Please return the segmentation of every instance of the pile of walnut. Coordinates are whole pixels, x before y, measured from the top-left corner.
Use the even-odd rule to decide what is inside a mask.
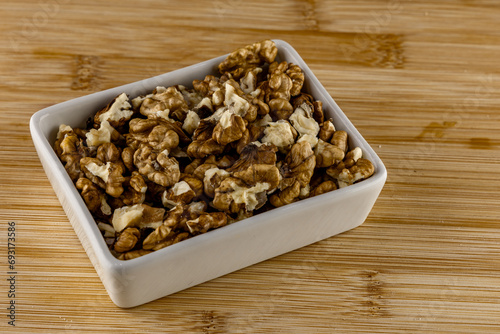
[[[194,80],[192,89],[183,86],[157,87],[151,94],[130,99],[124,92],[88,121],[87,130],[61,125],[55,143],[55,150],[95,219],[112,253],[118,258],[124,260],[135,258],[205,232],[265,211],[353,184],[372,175],[375,169],[371,162],[362,158],[361,148],[348,149],[348,133],[336,130],[331,120],[324,120],[322,103],[303,91],[304,75],[300,67],[291,63],[274,61],[278,51],[273,41],[267,40],[235,50],[219,65],[220,77],[209,75],[202,80]]]

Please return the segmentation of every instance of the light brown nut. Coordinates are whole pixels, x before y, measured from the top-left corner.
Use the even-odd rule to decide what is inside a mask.
[[[253,142],[259,141],[263,136],[265,131],[267,123],[265,123],[266,125],[260,125],[260,122],[257,121],[250,124],[249,125],[243,134],[242,138],[239,140],[236,146],[236,151],[239,155],[247,145]],[[271,120],[270,118],[269,116],[269,120]]]
[[[253,104],[254,98],[244,93],[239,86],[237,82],[231,79],[227,81],[224,85],[225,91],[224,100],[224,104],[229,112],[237,115],[241,117],[249,123],[255,121],[259,111],[259,104]]]
[[[211,155],[206,158],[204,162],[206,164],[213,164],[215,165],[219,168],[225,169],[231,167],[236,161],[238,159],[230,155],[225,155],[219,158],[214,155]]]
[[[188,88],[182,85],[177,85],[175,86],[182,95],[188,106],[189,111],[190,110],[194,108],[202,101],[204,97],[199,93],[196,90]]]
[[[162,225],[176,229],[181,229],[185,227],[185,222],[192,219],[195,219],[202,213],[207,209],[207,204],[203,201],[198,202],[191,202],[189,205],[181,204],[178,205],[168,212],[167,216],[164,221]]]
[[[196,168],[192,175],[196,178],[200,180],[204,180],[206,171],[210,169],[218,167],[216,166],[218,165],[211,163],[204,163],[202,164]]]
[[[219,144],[224,146],[230,143],[238,140],[242,137],[245,130],[246,130],[246,126],[245,122],[242,117],[239,116],[228,111],[226,111],[221,118],[215,127],[213,131],[212,138],[214,140]]]
[[[262,72],[262,68],[258,67],[255,68],[250,70],[240,79],[240,86],[242,90],[245,94],[250,94],[256,90],[257,86],[257,78],[258,74]]]
[[[162,117],[166,119],[171,118],[183,122],[189,109],[189,107],[182,94],[174,85],[165,89],[164,87],[159,87],[153,92],[152,96],[145,98],[140,107],[140,113],[145,116],[149,117],[153,116],[158,117]]]
[[[112,162],[103,163],[102,161],[96,158],[86,157],[80,160],[81,168],[87,178],[105,190],[107,194],[114,197],[118,197],[124,192],[123,183],[126,179],[123,177],[124,169],[123,164],[119,164]]]
[[[304,74],[301,68],[297,65],[290,63],[289,65],[288,63],[288,68],[285,73],[290,77],[292,82],[292,86],[290,92],[292,96],[294,96],[299,95],[303,86],[304,82]]]
[[[115,244],[114,245],[114,250],[121,253],[130,251],[130,250],[134,248],[140,238],[140,231],[136,228],[127,228],[121,232],[117,239]]]
[[[280,174],[278,169],[275,165],[265,164],[250,164],[246,169],[242,170],[232,173],[232,176],[242,180],[248,185],[253,186],[264,183],[268,184],[267,191],[269,193],[274,191],[278,187],[280,180]]]
[[[107,120],[101,122],[100,127],[96,129],[96,128],[92,129],[86,133],[86,143],[88,147],[96,147],[104,143],[115,142],[121,138],[121,134],[114,128],[110,124]]]
[[[198,158],[196,159],[194,159],[184,168],[183,173],[192,175],[197,167],[199,167],[204,161],[204,159]]]
[[[303,103],[303,104],[296,108],[293,113],[289,118],[290,122],[300,135],[309,135],[313,137],[317,137],[320,129],[319,125],[312,116],[312,109],[307,103]]]
[[[212,213],[207,213],[201,214],[197,219],[187,221],[186,224],[190,234],[195,235],[205,233],[210,230],[218,228],[227,225],[227,217],[225,213],[221,212],[214,212]]]
[[[224,145],[221,145],[212,139],[212,134],[216,123],[211,120],[202,120],[193,135],[193,141],[189,145],[187,149],[187,153],[190,157],[197,158],[204,158],[212,154],[217,155],[222,153],[224,149]]]
[[[265,40],[260,42],[245,46],[236,50],[229,55],[224,61],[219,64],[218,69],[221,74],[227,73],[231,75],[234,79],[238,80],[242,77],[249,71],[264,64],[273,62],[277,54],[277,48],[274,42],[269,40]]]
[[[165,241],[170,239],[174,237],[176,233],[171,227],[164,225],[162,225],[158,227],[145,238],[143,242],[143,249],[148,250],[152,250]]]
[[[121,197],[122,200],[125,205],[130,206],[136,204],[140,204],[144,202],[146,198],[146,192],[148,188],[146,183],[142,175],[138,171],[133,171],[131,176],[127,178],[124,184],[125,189]]]
[[[274,145],[283,153],[288,152],[292,145],[295,143],[297,135],[297,131],[292,127],[288,121],[284,120],[279,120],[276,122],[269,122],[263,132],[264,136],[261,138],[261,142]]]
[[[344,152],[344,153],[347,152],[348,146],[348,135],[346,131],[339,130],[334,132],[332,138],[330,142]]]
[[[369,177],[374,174],[374,166],[368,159],[361,158],[355,163],[356,164],[348,169],[346,167],[342,170],[338,177],[339,182],[343,182],[349,185]]]
[[[291,97],[291,91],[293,83],[289,76],[282,72],[281,65],[286,62],[279,64],[275,62],[270,65],[270,75],[268,83],[268,87],[269,89],[266,95],[266,101],[268,102],[274,99],[281,99],[289,101]],[[276,67],[272,65],[277,64]]]
[[[194,192],[195,196],[194,195],[194,199],[196,199],[203,195],[204,188],[203,183],[203,181],[191,175],[187,174],[182,174],[180,180],[186,182]]]
[[[316,122],[320,124],[324,122],[324,118],[323,105],[321,101],[314,101],[313,104],[313,117],[316,121]]]
[[[297,180],[299,183],[301,188],[305,187],[309,183],[314,172],[314,169],[316,165],[316,159],[313,150],[308,142],[298,142],[292,146],[290,151],[285,158],[283,164],[279,167],[281,176],[282,178],[280,188],[283,189],[290,185],[293,185]]]
[[[326,173],[329,176],[335,179],[339,179],[339,174],[341,173],[343,169],[347,168],[348,169],[352,167],[362,156],[362,150],[358,147],[356,147],[356,148],[348,152],[345,156],[344,160],[338,164],[338,165],[327,168]]]
[[[84,145],[83,140],[79,138],[71,129],[70,131],[63,134],[57,140],[55,144],[55,150],[63,163],[65,168],[73,182],[76,182],[82,173],[80,163],[81,159],[88,156],[89,152],[88,148]]]
[[[127,147],[124,148],[121,153],[121,157],[124,164],[128,171],[131,172],[136,171],[137,168],[135,167],[134,163],[133,158],[135,151],[133,148],[127,146]]]
[[[317,145],[314,150],[316,157],[316,167],[322,168],[323,167],[329,167],[337,164],[344,159],[344,151],[338,147],[322,140],[319,140]]]
[[[77,180],[75,186],[79,189],[82,196],[88,208],[91,212],[97,216],[110,216],[112,213],[111,207],[108,204],[106,200],[106,196],[103,190],[87,178],[82,177]]]
[[[319,139],[320,139],[326,142],[330,142],[335,131],[336,131],[334,126],[331,120],[327,120],[320,124]]]
[[[276,155],[277,149],[275,145],[269,144],[264,144],[257,142],[253,142],[246,146],[240,154],[240,158],[227,170],[232,173],[247,170],[249,166],[256,164],[260,164],[275,165],[277,161],[277,157]]]
[[[271,204],[275,207],[280,207],[291,203],[297,200],[300,194],[301,190],[301,185],[299,181],[295,181],[292,185],[277,193],[272,195],[269,200]]]
[[[215,191],[215,195],[212,204],[218,210],[223,211],[229,214],[233,213],[237,213],[242,210],[249,211],[257,210],[264,205],[267,200],[267,190],[269,190],[269,183],[257,183],[253,186],[249,186],[240,179],[229,177],[222,181],[220,186]]]
[[[162,151],[166,149],[170,151],[177,147],[180,141],[179,132],[183,134],[184,142],[186,136],[179,127],[177,123],[164,122],[151,119],[133,119],[130,123],[130,133],[125,135],[128,147],[136,149],[142,144],[146,144],[154,148],[155,150]]]
[[[150,228],[156,228],[163,223],[163,218],[165,213],[165,209],[153,207],[145,204],[138,204],[131,206],[124,206],[113,211],[112,224],[116,232],[121,232],[127,227]]]
[[[224,146],[219,144],[213,139],[209,139],[205,141],[194,140],[187,148],[187,153],[190,157],[197,158],[203,158],[209,155],[216,155],[221,154],[224,150]]]
[[[130,120],[134,113],[127,95],[124,92],[116,97],[105,107],[96,113],[94,117],[94,125],[100,125],[104,121],[108,121],[112,127],[117,128],[124,126],[126,122]]]
[[[151,250],[155,251],[177,243],[182,241],[188,239],[190,236],[188,232],[180,232],[172,235],[165,239],[160,242],[159,242],[152,247]]]
[[[105,143],[100,145],[97,149],[96,156],[97,159],[104,163],[111,162],[120,164],[122,163],[121,158],[121,153],[119,149],[112,143]]]
[[[179,165],[176,159],[168,157],[168,153],[164,151],[159,153],[154,151],[151,146],[141,144],[134,154],[134,165],[139,169],[137,170],[149,180],[165,187],[170,187],[179,181],[180,173]]]
[[[215,166],[211,168],[206,170],[205,171],[203,181],[203,187],[205,195],[212,199],[215,195],[215,189],[219,187],[222,181],[231,175],[228,172]]]
[[[180,181],[175,184],[169,189],[165,191],[162,197],[162,202],[164,206],[168,208],[172,208],[179,204],[188,204],[196,197],[196,193],[194,191],[186,181]]]
[[[148,235],[143,242],[143,249],[156,250],[167,246],[181,240],[175,241],[178,234],[178,229],[185,229],[187,221],[195,219],[207,209],[206,203],[202,202],[193,202],[188,205],[182,204],[178,205],[168,212],[167,216],[161,225]]]
[[[269,113],[274,121],[279,120],[288,120],[289,118],[292,114],[294,110],[292,106],[289,101],[282,98],[276,98],[269,101]]]
[[[307,93],[303,92],[302,91],[299,95],[295,96],[291,99],[292,104],[294,109],[296,109],[305,103],[312,109],[314,108],[314,104],[313,106],[314,101],[314,97],[311,95]]]
[[[137,258],[143,256],[152,252],[152,251],[145,250],[143,249],[138,249],[140,250],[135,250],[124,253],[118,255],[118,259],[121,260],[129,260]]]
[[[232,176],[241,180],[248,186],[251,187],[261,184],[267,184],[267,192],[271,192],[275,190],[279,183],[280,176],[279,171],[275,164],[277,159],[276,154],[277,148],[273,145],[259,143],[255,142],[246,146],[242,152],[239,159],[227,170]]]
[[[179,137],[175,131],[170,129],[163,125],[158,125],[153,128],[149,134],[147,140],[148,144],[152,146],[155,149],[161,151],[166,150],[171,151],[179,145]]]
[[[193,82],[193,86],[194,90],[198,92],[201,96],[210,98],[211,99],[214,92],[215,92],[222,89],[223,87],[222,83],[221,83],[219,78],[212,75],[206,75],[203,81],[198,80],[194,80]]]
[[[201,120],[199,115],[195,111],[191,110],[190,109],[186,115],[186,118],[183,123],[182,128],[184,130],[189,134],[192,135],[198,126]]]
[[[312,197],[320,195],[337,189],[337,187],[334,181],[324,181],[314,188],[310,193],[310,197]]]

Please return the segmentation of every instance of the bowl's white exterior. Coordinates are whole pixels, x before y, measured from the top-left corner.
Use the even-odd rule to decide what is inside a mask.
[[[45,171],[73,227],[113,302],[120,307],[133,307],[176,292],[245,267],[349,230],[363,223],[375,202],[386,180],[387,172],[381,160],[350,122],[295,50],[287,42],[275,40],[279,50],[277,58],[300,65],[306,76],[305,90],[323,102],[325,116],[333,118],[336,129],[348,131],[351,147],[360,146],[365,156],[375,164],[375,174],[370,178],[352,186],[291,204],[181,242],[142,257],[127,261],[119,261],[109,251],[94,220],[52,148],[59,125],[67,124],[73,127],[81,127],[91,115],[120,93],[125,92],[132,97],[148,93],[158,86],[181,84],[189,87],[194,79],[203,79],[206,74],[215,74],[216,67],[226,56],[220,57],[158,76],[75,99],[40,110],[31,117],[30,126],[33,141]]]

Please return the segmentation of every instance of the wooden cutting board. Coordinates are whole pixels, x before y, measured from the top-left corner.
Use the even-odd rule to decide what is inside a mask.
[[[500,3],[492,0],[462,1],[341,0],[267,1],[218,0],[207,2],[141,1],[96,1],[47,0],[41,1],[4,1],[1,6],[0,43],[0,285],[0,332],[51,333],[60,331],[83,332],[274,333],[500,333],[500,43]],[[224,54],[238,47],[267,38],[283,39],[294,46],[357,128],[379,154],[388,169],[388,181],[366,222],[357,229],[133,309],[119,309],[112,303],[70,225],[42,169],[30,138],[28,123],[33,113],[49,105],[163,73]],[[9,268],[9,221],[16,238],[10,243],[15,267]],[[15,328],[9,324],[10,302],[14,301]]]

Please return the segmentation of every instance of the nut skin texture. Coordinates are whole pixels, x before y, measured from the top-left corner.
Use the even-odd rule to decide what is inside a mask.
[[[119,149],[112,143],[104,143],[99,146],[97,150],[96,158],[105,163],[109,162],[120,163],[121,163],[121,153]]]
[[[293,64],[289,64],[288,68],[285,73],[289,76],[292,81],[292,87],[290,92],[292,96],[296,96],[299,95],[302,89],[304,82],[304,74],[301,68],[297,65]]]
[[[294,144],[285,159],[285,163],[282,165],[281,172],[283,179],[292,178],[299,181],[301,188],[305,187],[309,183],[314,171],[316,164],[315,156],[309,143],[305,142],[299,142]]]
[[[214,212],[212,213],[205,213],[201,215],[196,219],[187,221],[186,225],[190,233],[194,235],[205,233],[209,230],[221,227],[227,225],[227,217],[225,213],[221,212]]]
[[[367,178],[371,176],[374,172],[374,165],[370,161],[366,159],[360,158],[354,165],[348,169],[347,168],[343,169],[338,178],[340,182],[341,181],[345,182],[349,184],[353,184],[353,183]]]
[[[225,169],[230,167],[234,164],[237,159],[234,157],[230,155],[225,155],[219,159],[214,155],[212,155],[206,158],[204,163],[209,164],[213,164],[219,168]]]
[[[139,250],[135,250],[120,254],[119,254],[117,258],[120,260],[129,260],[137,258],[148,254],[152,252],[152,251],[147,250],[143,249],[137,249]]]
[[[346,151],[347,153],[348,145],[348,135],[346,131],[339,130],[334,132],[331,139],[331,144],[337,147],[345,153]]]
[[[156,150],[162,151],[166,149],[170,151],[178,146],[180,141],[179,132],[182,132],[175,123],[160,122],[160,121],[149,119],[133,119],[130,123],[130,133],[125,135],[128,147],[136,149],[142,144],[148,144]],[[184,139],[185,134],[181,135]]]
[[[122,231],[117,240],[114,246],[115,251],[122,253],[127,252],[133,249],[138,241],[141,235],[140,236],[140,231],[136,228],[127,228],[123,231]]]
[[[280,207],[291,203],[295,201],[299,198],[301,186],[299,181],[295,181],[292,185],[288,187],[276,194],[273,194],[269,199],[271,204],[275,207]]]
[[[320,139],[326,142],[330,142],[332,138],[335,131],[336,131],[334,126],[331,120],[327,120],[320,125],[319,139]],[[333,144],[337,146],[335,143],[331,143]]]
[[[193,135],[193,140],[187,148],[187,153],[190,157],[197,158],[204,158],[210,155],[217,155],[221,154],[224,150],[224,145],[219,144],[212,138],[212,134],[216,124],[211,121],[202,120]]]
[[[337,187],[334,181],[332,181],[328,180],[330,181],[325,181],[320,184],[311,191],[309,197],[312,197],[320,195],[337,189]]]
[[[271,204],[276,207],[282,206],[293,202],[299,197],[301,189],[308,185],[314,172],[316,162],[316,158],[309,143],[307,142],[298,142],[293,145],[290,151],[285,158],[284,162],[279,168],[281,179],[279,186],[280,191],[277,193],[272,195],[270,199]]]
[[[220,185],[224,179],[226,179],[230,174],[223,170],[221,170],[216,167],[212,167],[212,168],[205,170],[205,177],[203,179],[203,184],[202,184],[204,192],[205,195],[210,198],[214,198],[215,194],[215,190],[220,187]],[[215,170],[215,172],[211,175],[206,173],[209,170]]]
[[[355,148],[347,153],[345,156],[344,160],[337,165],[335,166],[330,167],[326,169],[326,174],[330,177],[334,179],[338,179],[339,178],[339,174],[341,173],[343,169],[348,169],[355,165],[357,161],[358,161],[362,154],[360,149],[359,148]]]
[[[316,167],[320,168],[325,167],[329,167],[337,164],[344,159],[344,151],[336,146],[320,140],[317,145],[315,149],[316,161]]]
[[[141,204],[145,201],[147,188],[147,185],[144,179],[140,173],[135,170],[130,177],[124,182],[125,190],[121,197],[122,200],[125,205],[129,206],[137,204]]]
[[[250,144],[245,147],[240,156],[240,159],[236,161],[232,167],[227,170],[232,174],[232,176],[241,180],[247,185],[254,186],[259,183],[266,183],[269,185],[268,192],[272,192],[278,186],[280,177],[278,168],[276,166],[277,157],[276,156],[277,148],[273,145],[262,145],[258,146],[254,144]]]
[[[147,236],[143,242],[143,248],[147,250],[155,250],[163,248],[167,246],[185,239],[189,237],[189,233],[185,232],[187,221],[197,219],[206,209],[206,204],[191,203],[190,205],[180,204],[178,205],[168,212],[167,216],[162,225],[157,228]]]
[[[196,194],[194,190],[193,191],[187,182],[186,183],[189,187],[188,191],[183,192],[180,194],[176,194],[175,190],[175,186],[165,191],[162,199],[163,201],[164,206],[174,207],[175,206],[182,203],[183,204],[189,204],[196,196]],[[183,181],[179,182],[180,183]]]
[[[94,124],[99,125],[101,124],[101,115],[102,115],[110,110],[112,106],[117,100],[120,97],[121,93],[120,95],[116,97],[105,107],[96,113],[94,117]],[[127,117],[123,117],[117,120],[114,120],[108,119],[108,121],[113,128],[118,129],[124,126],[130,118],[131,115],[132,117],[132,113]],[[128,108],[130,108],[130,104],[127,103]],[[128,101],[128,97],[126,100]]]
[[[235,187],[242,188],[250,188],[245,182],[239,179],[231,177],[228,177],[222,181],[219,187],[215,191],[215,195],[212,203],[213,207],[228,214],[236,214],[242,211],[250,211],[246,209],[246,203],[236,203],[233,197],[233,193],[236,191]],[[265,203],[261,203],[262,205]]]
[[[242,117],[231,113],[229,122],[229,126],[225,128],[220,121],[216,126],[213,131],[212,138],[215,141],[219,144],[224,146],[232,142],[239,140],[243,135],[246,129],[246,124]]]
[[[248,72],[257,67],[261,66],[265,63],[271,63],[276,57],[278,51],[274,41],[266,40],[240,48],[231,53],[224,61],[219,64],[218,69],[221,74],[230,74],[234,79],[238,80]]]
[[[175,158],[170,158],[162,152],[160,153],[155,152],[151,146],[142,144],[134,154],[134,164],[138,169],[139,173],[144,176],[149,180],[162,186],[168,187],[173,185],[179,181],[180,175],[179,164]]]
[[[124,173],[124,168],[122,164],[112,163],[114,162],[108,162],[109,166],[108,168],[109,172],[107,180],[105,181],[100,177],[95,175],[88,169],[90,164],[94,164],[100,167],[107,165],[100,160],[96,158],[86,157],[80,160],[81,168],[87,178],[105,190],[107,194],[113,197],[119,197],[123,193],[124,189],[122,184],[125,180],[122,174]]]
[[[153,92],[153,96],[145,99],[142,103],[140,107],[140,113],[143,115],[148,117],[157,113],[169,109],[169,116],[179,121],[183,122],[189,109],[188,105],[183,96],[176,87],[172,86],[163,91],[159,92]]]
[[[134,164],[134,154],[135,150],[133,148],[129,147],[125,147],[122,151],[121,156],[123,162],[128,171],[131,172],[135,171],[137,169]]]
[[[106,202],[106,197],[104,193],[101,188],[96,185],[90,180],[86,178],[82,177],[77,180],[75,186],[79,189],[82,196],[89,210],[94,214],[99,217],[108,216],[111,214],[111,211],[105,213],[102,208],[103,206],[103,201]]]
[[[59,157],[63,163],[65,168],[73,182],[76,182],[82,173],[80,166],[80,160],[85,157],[89,156],[89,150],[83,145],[83,140],[76,135],[72,130],[71,132],[64,134],[60,139],[56,141],[55,146],[55,150]]]
[[[288,120],[289,118],[292,114],[294,110],[293,107],[288,100],[281,98],[276,98],[269,101],[269,107],[270,111],[269,112],[273,120],[273,121],[282,120]]]
[[[192,199],[196,199],[203,195],[204,188],[203,181],[197,178],[187,174],[183,174],[185,175],[181,175],[181,181],[185,181],[190,187],[194,193],[194,198]]]

